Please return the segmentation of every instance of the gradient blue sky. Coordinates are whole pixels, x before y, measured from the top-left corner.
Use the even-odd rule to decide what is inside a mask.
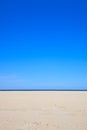
[[[83,0],[0,0],[0,89],[87,89],[87,2]]]

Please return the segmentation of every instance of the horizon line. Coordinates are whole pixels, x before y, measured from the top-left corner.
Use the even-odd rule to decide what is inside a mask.
[[[87,91],[87,89],[0,89],[0,91]]]

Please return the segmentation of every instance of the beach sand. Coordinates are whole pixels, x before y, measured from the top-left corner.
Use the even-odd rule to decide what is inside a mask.
[[[83,92],[73,91],[29,91],[2,91],[4,92],[0,92],[0,130],[87,130],[87,92],[81,91]]]

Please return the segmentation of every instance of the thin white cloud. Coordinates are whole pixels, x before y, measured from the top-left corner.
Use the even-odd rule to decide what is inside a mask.
[[[25,83],[30,80],[27,80],[20,76],[18,76],[14,74],[6,75],[8,74],[4,75],[0,75],[0,82],[3,83],[3,82],[6,83]]]

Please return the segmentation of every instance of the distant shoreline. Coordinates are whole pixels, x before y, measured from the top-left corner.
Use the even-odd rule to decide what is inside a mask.
[[[87,91],[87,90],[81,89],[0,89],[0,91]]]

